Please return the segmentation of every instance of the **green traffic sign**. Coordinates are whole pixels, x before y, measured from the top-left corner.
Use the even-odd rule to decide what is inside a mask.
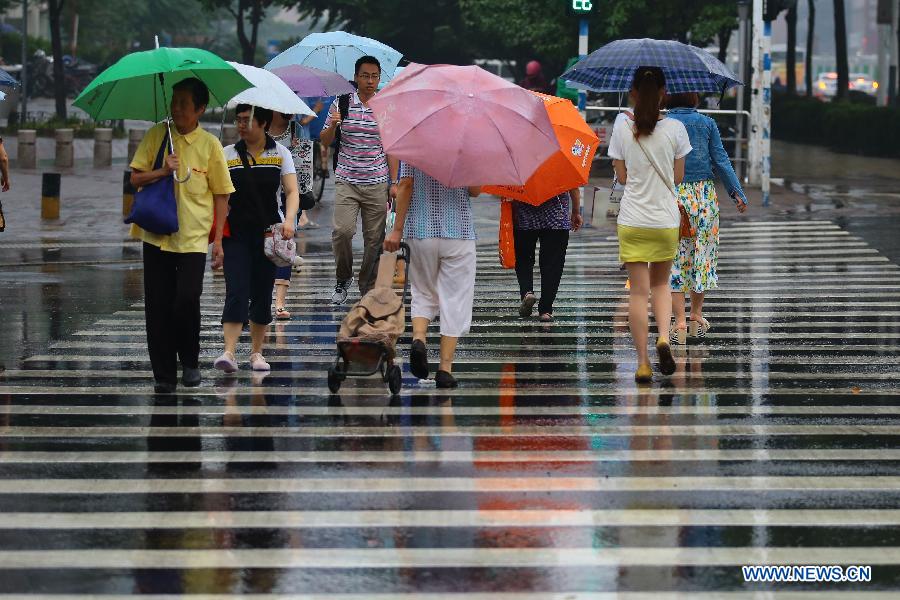
[[[567,12],[574,15],[588,15],[592,12],[593,6],[593,0],[566,0],[567,6]]]

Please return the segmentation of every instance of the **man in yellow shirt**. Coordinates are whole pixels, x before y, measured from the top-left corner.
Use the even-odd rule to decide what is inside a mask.
[[[178,359],[182,366],[182,384],[188,387],[200,385],[199,354],[201,316],[200,305],[209,235],[215,211],[216,227],[213,254],[214,267],[223,261],[222,237],[229,196],[234,191],[220,141],[198,125],[209,101],[209,91],[200,79],[189,78],[174,85],[171,104],[173,153],[167,155],[161,168],[154,170],[154,163],[167,131],[166,124],[159,124],[148,131],[138,148],[131,164],[131,184],[138,188],[175,174],[181,182],[175,185],[179,230],[169,235],[153,234],[132,224],[131,235],[143,241],[145,312],[148,349],[154,376],[156,393],[173,393],[176,389]]]

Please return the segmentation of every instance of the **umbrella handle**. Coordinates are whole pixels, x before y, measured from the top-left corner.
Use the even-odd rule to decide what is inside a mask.
[[[187,168],[187,176],[182,179],[178,178],[177,172],[173,172],[173,177],[175,182],[180,183],[185,183],[190,179],[192,174],[192,170],[188,167]]]
[[[179,178],[177,172],[173,172],[172,175],[175,182],[180,183],[184,183],[188,181],[191,177],[192,171],[189,166],[186,165],[187,170],[187,174],[185,178]],[[173,140],[171,132],[171,128],[169,118],[166,119],[166,124],[169,136],[168,135],[170,152],[174,155],[174,147]]]

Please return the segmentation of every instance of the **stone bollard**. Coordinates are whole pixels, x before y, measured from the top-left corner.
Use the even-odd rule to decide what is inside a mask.
[[[74,129],[56,129],[56,157],[55,164],[57,168],[64,169],[69,169],[74,167]]]
[[[93,163],[95,168],[104,167],[110,167],[112,163],[112,150],[113,130],[110,128],[96,128],[94,134],[94,150]]]
[[[44,173],[42,176],[41,201],[41,219],[58,219],[60,215],[60,203],[61,175],[58,173]]]
[[[147,131],[144,129],[129,129],[128,153],[127,160],[129,165],[133,159],[139,145]]]
[[[35,130],[19,130],[18,135],[18,143],[17,164],[19,168],[26,169],[35,169],[37,162],[37,148],[36,144],[37,136]]]
[[[237,142],[239,138],[236,125],[224,124],[222,130],[222,145],[227,146],[233,144]]]
[[[123,184],[122,209],[122,216],[127,217],[130,215],[134,199],[135,189],[131,183],[131,171],[127,169],[124,173]]]

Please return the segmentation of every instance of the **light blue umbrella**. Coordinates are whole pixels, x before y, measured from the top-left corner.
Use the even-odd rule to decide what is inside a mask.
[[[383,89],[387,84],[403,72],[406,67],[396,67],[393,72],[390,79],[386,80],[382,79],[383,80],[379,83],[378,90]]]
[[[268,71],[279,67],[298,65],[316,68],[337,73],[349,80],[353,80],[356,59],[367,55],[375,57],[381,65],[382,81],[390,81],[399,62],[402,58],[402,53],[376,40],[341,31],[310,34],[298,43],[272,59],[265,67]]]
[[[17,87],[20,85],[20,82],[4,70],[0,68],[0,86]]]

